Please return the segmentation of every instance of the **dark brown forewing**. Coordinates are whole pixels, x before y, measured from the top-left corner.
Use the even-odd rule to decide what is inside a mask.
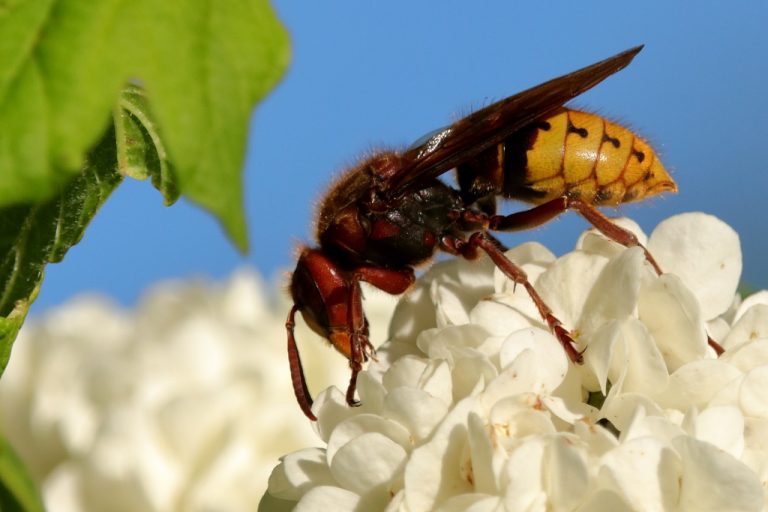
[[[415,184],[436,177],[478,154],[485,149],[499,143],[510,135],[562,105],[628,65],[643,46],[638,46],[599,62],[542,84],[502,100],[480,110],[433,134],[423,143],[409,149],[403,154],[404,166],[381,187],[389,197],[393,197]]]

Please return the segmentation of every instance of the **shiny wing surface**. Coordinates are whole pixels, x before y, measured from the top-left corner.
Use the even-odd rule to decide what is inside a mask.
[[[643,46],[638,46],[586,67],[546,82],[490,105],[420,140],[403,154],[403,166],[379,188],[387,197],[394,197],[413,186],[438,176],[475,156],[484,150],[499,143],[514,133],[579,95],[628,65]]]

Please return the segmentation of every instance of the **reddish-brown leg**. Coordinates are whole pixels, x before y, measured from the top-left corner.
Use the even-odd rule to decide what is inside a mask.
[[[597,229],[607,237],[627,247],[640,246],[645,253],[646,259],[654,268],[659,276],[663,273],[660,267],[651,254],[637,239],[633,233],[615,224],[592,205],[578,200],[570,200],[567,207],[577,211]],[[725,352],[724,348],[715,341],[707,334],[708,343],[719,357]]]
[[[663,273],[658,264],[648,250],[640,244],[636,236],[631,232],[614,223],[592,205],[578,199],[574,199],[562,196],[527,210],[507,215],[495,215],[488,218],[487,224],[489,230],[498,231],[513,231],[529,229],[543,224],[565,212],[569,209],[575,210],[591,224],[608,238],[627,247],[642,247],[647,260],[653,267],[659,275]],[[471,214],[474,221],[478,214]]]
[[[352,333],[350,345],[350,353],[349,364],[351,371],[350,379],[346,394],[346,401],[349,406],[355,407],[360,405],[359,401],[355,400],[356,382],[358,374],[362,370],[363,364],[367,359],[366,353],[366,349],[370,344],[366,322],[362,305],[362,294],[359,283],[362,278],[357,272],[353,276],[351,285],[352,291],[349,296],[348,315],[349,313],[348,325],[351,329]]]
[[[292,383],[295,395],[302,411],[310,420],[315,421],[317,420],[311,410],[313,402],[307,386],[300,357],[295,340],[294,334],[295,320],[295,314],[298,308],[295,304],[290,311],[285,325],[288,333],[288,347],[289,363]]]
[[[575,342],[568,331],[563,327],[561,321],[557,319],[530,282],[525,272],[506,257],[502,251],[490,237],[483,232],[476,232],[470,236],[469,240],[465,241],[452,237],[445,237],[442,241],[443,246],[446,251],[463,256],[468,259],[475,259],[478,255],[477,248],[482,249],[500,270],[515,283],[524,286],[540,314],[563,347],[569,358],[575,363],[579,363],[583,361],[581,353],[577,350]]]
[[[614,223],[592,205],[576,199],[567,200],[566,208],[575,210],[599,231],[608,238],[627,247],[640,247],[644,251],[646,259],[653,267],[659,276],[664,273],[649,251],[640,243],[635,234]]]
[[[357,376],[363,367],[363,363],[370,357],[374,357],[375,350],[368,337],[367,323],[364,314],[362,303],[362,293],[359,282],[364,281],[390,294],[400,294],[409,288],[415,280],[414,269],[408,268],[400,270],[386,269],[374,267],[362,267],[355,270],[351,279],[351,292],[349,298],[348,317],[348,325],[351,331],[350,356],[349,363],[351,371],[350,379],[346,394],[346,400],[349,406],[357,406],[361,405],[355,398]]]
[[[512,231],[532,228],[545,223],[569,209],[575,210],[599,231],[608,238],[627,247],[640,247],[644,251],[646,259],[660,276],[663,272],[651,253],[641,244],[633,233],[614,223],[591,204],[580,200],[566,197],[559,197],[528,210],[504,216],[496,215],[488,218],[488,229],[503,231]],[[708,343],[720,356],[725,350],[708,335]]]

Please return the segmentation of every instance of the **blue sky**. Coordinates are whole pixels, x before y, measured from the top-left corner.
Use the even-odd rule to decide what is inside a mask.
[[[185,201],[167,209],[149,183],[125,182],[95,218],[81,243],[70,251],[62,264],[51,265],[33,312],[38,313],[83,291],[101,291],[123,304],[132,305],[146,288],[159,280],[191,277],[224,278],[239,266],[252,265],[269,279],[290,269],[296,244],[310,239],[313,207],[334,174],[374,147],[401,147],[473,109],[642,43],[647,45],[631,65],[578,99],[575,104],[629,125],[651,141],[678,182],[680,194],[620,208],[650,232],[659,220],[683,211],[705,211],[721,217],[740,233],[744,255],[744,280],[768,288],[765,200],[768,182],[768,2],[686,2],[646,1],[635,5],[603,2],[415,1],[362,2],[358,1],[299,2],[284,0],[273,3],[292,36],[293,58],[288,74],[253,116],[245,176],[251,252],[240,256],[211,217]],[[572,213],[548,225],[507,238],[509,245],[537,239],[559,254],[571,248],[587,223]]]

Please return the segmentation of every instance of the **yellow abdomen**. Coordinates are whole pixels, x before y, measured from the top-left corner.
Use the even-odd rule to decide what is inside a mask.
[[[514,190],[506,189],[506,195],[539,204],[566,194],[596,205],[616,205],[622,202],[636,201],[666,191],[678,191],[675,182],[661,164],[656,154],[648,143],[627,129],[593,114],[562,108],[552,115],[536,123],[528,134],[529,138],[524,146],[517,145],[518,150],[526,150],[525,159],[514,159],[525,164],[525,169],[505,169],[505,172],[524,173],[524,176],[516,176]]]

